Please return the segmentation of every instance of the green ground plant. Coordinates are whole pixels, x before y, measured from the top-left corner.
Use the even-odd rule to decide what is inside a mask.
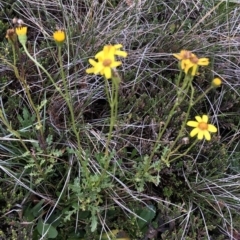
[[[127,240],[218,239],[238,239],[240,235],[239,146],[239,28],[238,24],[240,5],[234,1],[163,1],[149,0],[101,1],[79,0],[75,1],[21,0],[16,2],[10,1],[0,1],[0,34],[3,38],[0,44],[0,197],[0,239],[82,239],[86,240],[109,239]]]

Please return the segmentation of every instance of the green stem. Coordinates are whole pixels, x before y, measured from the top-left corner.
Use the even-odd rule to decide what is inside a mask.
[[[88,172],[88,170],[86,168],[86,164],[84,164],[84,161],[82,161],[80,140],[79,134],[77,130],[75,121],[74,116],[73,110],[70,104],[69,99],[69,94],[67,90],[66,80],[65,77],[63,69],[61,53],[61,49],[62,48],[58,49],[59,62],[60,61],[61,72],[63,80],[65,91],[67,95],[64,94],[61,89],[55,82],[49,73],[37,60],[32,57],[28,51],[28,50],[24,44],[22,45],[23,47],[25,52],[29,58],[33,61],[35,65],[41,69],[47,76],[55,88],[59,93],[63,99],[65,99],[69,108],[70,113],[73,126],[73,130],[75,134],[77,139],[78,147],[77,155],[80,161],[84,167],[84,171],[86,175]]]
[[[64,98],[67,104],[68,108],[70,112],[71,121],[73,130],[76,136],[79,149],[81,149],[80,139],[79,132],[77,130],[75,118],[73,109],[72,104],[72,100],[70,95],[69,92],[66,80],[66,77],[64,72],[62,59],[61,52],[61,48],[59,45],[58,50],[58,56],[60,67],[61,75],[64,87],[65,94]]]
[[[195,140],[191,145],[188,149],[187,147],[187,150],[183,153],[176,157],[170,160],[169,163],[173,162],[182,157],[186,155],[192,148],[193,147],[195,146],[198,141],[198,139],[195,139]]]
[[[16,66],[16,53],[14,43],[11,43],[12,47],[13,55],[13,65]]]
[[[61,50],[61,46],[58,46],[58,56],[60,68],[61,77],[63,82],[64,89],[65,95],[64,95],[61,90],[62,96],[65,100],[69,110],[70,114],[72,129],[77,139],[77,147],[78,145],[77,155],[79,159],[80,163],[81,162],[84,169],[84,172],[88,179],[88,174],[89,172],[87,168],[87,162],[82,161],[81,150],[81,144],[79,131],[77,129],[76,122],[74,114],[73,106],[72,101],[67,84],[67,81],[64,70],[63,65]]]
[[[106,78],[105,80],[105,90],[107,97],[107,98],[109,105],[111,101],[111,97],[109,93],[109,82]]]
[[[187,95],[188,90],[189,88],[192,84],[193,77],[188,75],[186,75],[183,81],[183,86],[179,89],[178,89],[176,102],[175,103],[169,114],[166,122],[165,123],[163,128],[159,133],[152,152],[151,153],[150,157],[148,159],[148,164],[146,167],[146,169],[150,166],[152,159],[154,155],[159,144],[159,142],[167,128],[175,112],[175,110],[184,100]]]
[[[177,143],[179,139],[182,135],[183,130],[184,131],[186,124],[187,123],[191,108],[192,108],[193,104],[192,101],[193,103],[194,92],[194,88],[192,84],[192,82],[190,82],[187,89],[186,93],[187,93],[190,86],[191,89],[191,93],[188,107],[187,111],[185,115],[185,119],[182,124],[181,127],[180,131],[178,135],[175,140],[171,146],[171,148],[174,148],[175,144]]]
[[[177,82],[176,83],[176,87],[179,88],[180,82],[182,78],[183,71],[181,69],[180,72],[178,76]]]
[[[191,94],[190,99],[190,103],[189,103],[187,112],[185,116],[185,119],[182,125],[179,133],[177,137],[171,146],[171,148],[172,150],[179,139],[182,135],[183,130],[184,131],[186,124],[187,123],[191,108],[200,100],[213,88],[212,86],[210,87],[194,101],[193,102],[194,92],[194,88],[192,84],[192,82],[190,82]],[[194,141],[194,142],[187,151],[184,152],[184,153],[177,157],[169,161],[172,162],[188,153],[192,147],[196,144],[197,140]],[[172,151],[169,155],[169,156],[173,154],[173,152]],[[176,152],[175,150],[174,152]]]
[[[116,84],[112,83],[112,87],[110,96],[110,101],[109,103],[111,111],[110,118],[110,124],[109,129],[108,136],[105,148],[105,156],[107,157],[109,153],[109,145],[112,137],[112,133],[115,122],[115,103],[114,101],[116,93],[117,95],[115,85]],[[106,79],[105,81],[107,81]],[[108,162],[107,160],[106,162]]]
[[[38,128],[36,129],[39,129],[42,137],[43,137],[43,134],[44,130],[42,124],[40,115],[39,111],[35,105],[33,101],[30,93],[29,88],[28,86],[25,78],[21,77],[16,66],[12,66],[16,77],[23,85],[23,86],[28,98],[28,100],[31,106],[36,114],[38,124]]]
[[[193,107],[199,100],[200,100],[212,89],[214,88],[211,86],[207,89],[207,90],[200,95],[192,104]]]
[[[112,136],[113,128],[117,119],[118,109],[118,97],[119,85],[121,81],[120,77],[117,72],[113,72],[111,94],[109,94],[108,89],[108,80],[105,80],[105,86],[106,92],[110,107],[111,110],[110,123],[108,135],[108,137],[105,148],[105,159],[104,172],[102,173],[103,177],[104,175],[107,170],[109,166],[110,160],[111,160],[109,156],[109,146]]]
[[[61,90],[57,85],[51,76],[45,68],[35,59],[31,56],[27,49],[25,45],[22,45],[24,49],[25,52],[29,58],[33,61],[35,65],[39,67],[47,76],[55,88],[60,94],[65,100],[65,96]]]
[[[14,72],[15,75],[18,80],[22,83],[28,98],[30,104],[36,114],[37,119],[38,123],[38,125],[42,138],[43,136],[43,129],[39,112],[37,108],[36,108],[34,103],[31,97],[31,95],[25,78],[21,77],[18,70],[16,66],[16,54],[14,45],[12,44],[13,53],[14,57],[14,64],[12,64],[5,60],[4,62],[13,68]],[[25,46],[24,50],[26,48]]]
[[[118,98],[119,86],[117,83],[115,86],[116,90],[115,99],[114,98],[115,110],[115,121],[117,119],[118,109]]]

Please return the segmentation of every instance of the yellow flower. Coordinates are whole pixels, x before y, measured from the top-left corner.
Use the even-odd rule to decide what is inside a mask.
[[[201,116],[203,117],[197,116],[195,117],[196,121],[188,121],[187,124],[188,126],[193,127],[195,128],[190,132],[190,136],[193,137],[196,135],[199,140],[202,140],[204,136],[205,138],[205,139],[209,141],[211,138],[211,136],[209,132],[217,132],[217,128],[213,125],[212,124],[208,124],[208,116],[206,115]]]
[[[123,46],[120,44],[116,44],[118,45],[108,45],[104,46],[103,50],[99,52],[95,55],[95,57],[98,61],[97,63],[94,59],[89,59],[89,62],[93,67],[86,70],[87,73],[89,74],[94,73],[92,74],[97,74],[104,75],[106,79],[110,79],[112,76],[112,69],[117,67],[121,65],[122,64],[120,61],[116,61],[115,56],[116,55],[124,57],[128,56],[126,55],[128,54],[124,51],[118,50]]]
[[[185,74],[189,74],[188,73],[191,68],[191,75],[194,76],[195,76],[197,72],[198,66],[205,66],[209,65],[209,59],[207,58],[199,58],[194,54],[190,51],[186,50],[181,50],[180,53],[174,54],[172,55],[175,57],[179,60],[181,61],[181,69],[184,70]]]
[[[112,76],[112,68],[114,68],[121,65],[122,63],[119,61],[115,61],[114,59],[110,59],[111,58],[107,59],[103,59],[102,61],[96,62],[95,60],[91,59],[89,59],[89,62],[93,67],[85,70],[88,74],[92,74],[91,73],[104,75],[106,79],[110,79]]]
[[[172,55],[175,57],[179,60],[181,61],[182,60],[189,59],[192,55],[192,53],[190,51],[186,50],[181,50],[180,53],[174,54]]]
[[[215,87],[220,87],[222,83],[222,80],[219,78],[214,78],[212,81],[212,86]]]
[[[58,30],[53,33],[53,38],[57,44],[61,44],[65,41],[66,35],[65,37],[65,32],[62,30]]]
[[[25,45],[27,40],[27,27],[17,27],[16,29],[16,33],[18,37],[19,41],[22,45]]]
[[[115,45],[108,45],[104,46],[103,50],[99,52],[95,55],[95,58],[98,59],[104,58],[105,55],[106,57],[106,53],[107,53],[123,57],[127,57],[127,52],[125,51],[118,50],[123,47],[121,44],[117,44]]]
[[[27,33],[27,27],[17,27],[16,30],[16,34],[19,36],[28,34]]]

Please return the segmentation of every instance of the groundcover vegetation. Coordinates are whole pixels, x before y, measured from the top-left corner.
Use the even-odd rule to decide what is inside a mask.
[[[203,239],[240,239],[240,148],[239,144],[240,68],[240,34],[239,18],[240,4],[236,1],[222,1],[112,0],[95,1],[91,0],[18,0],[0,0],[0,91],[0,239],[105,239],[131,240],[138,239],[184,239],[188,240]]]

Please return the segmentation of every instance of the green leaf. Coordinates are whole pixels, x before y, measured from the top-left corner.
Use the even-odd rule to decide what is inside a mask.
[[[37,229],[40,235],[42,236],[46,236],[48,238],[56,238],[58,234],[58,232],[55,227],[51,226],[53,225],[43,223],[42,219],[39,219],[37,226]]]
[[[150,223],[155,216],[156,213],[155,208],[153,205],[148,205],[150,206],[146,207],[143,209],[137,211],[137,215],[140,217],[143,218],[141,219],[139,218],[137,219],[137,223],[140,229],[143,229],[146,225]],[[144,219],[145,220],[142,220],[142,219]]]
[[[24,209],[24,211],[23,215],[25,220],[30,222],[34,220],[34,216],[32,211],[32,207],[28,206],[28,207]]]
[[[53,140],[53,136],[52,135],[48,135],[46,141],[49,147],[51,145]]]
[[[29,112],[29,109],[28,111],[27,107],[24,106],[23,109],[22,116],[18,115],[17,117],[21,125],[21,128],[26,128],[32,125],[34,122],[36,115]]]
[[[48,223],[52,225],[52,226],[56,228],[61,222],[61,220],[60,216],[62,215],[60,211],[59,212],[53,213],[49,218],[47,221]]]
[[[40,216],[40,215],[42,212],[42,210],[39,210],[42,208],[42,204],[43,204],[45,200],[43,198],[41,201],[32,208],[32,212],[35,218],[36,217]]]
[[[92,215],[91,220],[91,232],[94,232],[95,231],[97,227],[97,222],[98,224],[97,219],[95,215]]]

